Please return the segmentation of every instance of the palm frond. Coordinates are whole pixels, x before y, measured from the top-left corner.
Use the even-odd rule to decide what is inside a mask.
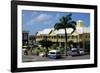
[[[72,17],[72,13],[69,13],[71,14],[66,15],[66,21],[69,22],[67,21],[72,20],[71,15]]]
[[[74,21],[69,21],[67,24],[75,25],[76,27],[76,22]]]
[[[66,17],[63,16],[60,20],[61,23],[65,23],[66,21]]]
[[[70,13],[65,17],[71,17],[72,15],[72,13]]]
[[[65,28],[65,25],[64,27],[62,23],[56,23],[54,26],[55,31],[56,30],[63,29]]]
[[[67,28],[72,28],[74,30],[70,33],[72,34],[76,29],[76,22],[75,21],[72,21],[68,22]]]
[[[62,17],[60,20],[60,22],[55,24],[54,27],[55,31],[56,30],[68,28],[72,28],[73,29],[72,34],[76,29],[76,22],[71,20],[73,19],[71,18],[72,14],[73,13],[71,13],[67,15]]]

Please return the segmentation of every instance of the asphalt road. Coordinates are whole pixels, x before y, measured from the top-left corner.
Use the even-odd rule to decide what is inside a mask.
[[[58,59],[51,59],[47,57],[43,57],[31,55],[29,56],[23,55],[22,57],[22,61],[25,62],[31,62],[44,61],[49,61],[62,60],[75,60],[86,59],[90,59],[90,56],[89,55],[77,56],[71,57],[73,56],[63,56],[62,58]]]

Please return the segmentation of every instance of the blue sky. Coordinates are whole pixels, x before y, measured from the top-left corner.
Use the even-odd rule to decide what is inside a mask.
[[[22,30],[30,31],[29,32],[30,35],[35,35],[37,31],[40,31],[46,28],[53,28],[55,24],[55,23],[59,22],[59,19],[63,16],[69,14],[70,12],[50,12],[44,11],[40,11],[26,10],[22,10]],[[88,13],[78,13],[72,12],[71,11],[72,15],[72,20],[77,21],[78,20],[82,20],[84,22],[84,26],[86,27],[90,26],[90,14]]]

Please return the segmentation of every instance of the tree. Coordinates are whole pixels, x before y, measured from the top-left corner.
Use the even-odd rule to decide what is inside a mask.
[[[71,13],[67,15],[62,17],[59,21],[59,22],[54,25],[54,29],[56,30],[63,29],[65,30],[65,51],[66,53],[65,54],[67,55],[67,32],[66,28],[72,28],[74,30],[70,33],[72,34],[76,29],[76,22],[72,20],[71,16],[73,15]]]
[[[46,47],[46,58],[49,50],[48,47],[50,47],[52,44],[52,42],[46,39],[44,39],[39,42],[43,47]]]
[[[70,49],[74,46],[74,42],[72,41],[67,42],[69,43],[69,49],[72,50]]]
[[[85,52],[89,52],[87,53],[90,54],[90,41],[85,41]]]
[[[52,44],[51,48],[53,49],[57,49],[57,44]]]

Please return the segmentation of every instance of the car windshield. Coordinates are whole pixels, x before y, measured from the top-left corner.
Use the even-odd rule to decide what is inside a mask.
[[[72,52],[77,52],[77,50],[72,50]]]
[[[79,50],[82,51],[84,50]]]
[[[55,54],[55,52],[50,52],[50,54]]]

